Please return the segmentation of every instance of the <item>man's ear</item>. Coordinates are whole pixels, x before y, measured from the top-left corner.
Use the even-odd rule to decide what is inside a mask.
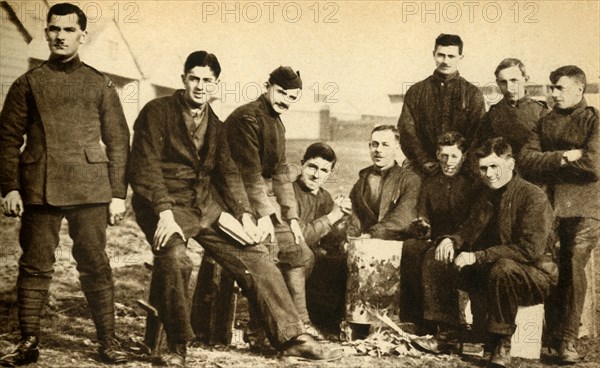
[[[87,40],[87,35],[88,35],[87,31],[83,31],[81,36],[79,42],[81,45],[85,44]]]
[[[510,159],[509,168],[512,170],[516,169],[515,168],[515,160],[512,156]]]

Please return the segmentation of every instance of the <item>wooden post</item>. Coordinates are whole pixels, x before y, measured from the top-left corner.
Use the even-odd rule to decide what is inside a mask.
[[[204,254],[198,275],[197,282],[193,298],[191,310],[191,324],[197,340],[212,345],[220,344],[229,345],[231,342],[235,317],[235,312],[237,297],[237,287],[232,277],[213,259],[209,255]]]

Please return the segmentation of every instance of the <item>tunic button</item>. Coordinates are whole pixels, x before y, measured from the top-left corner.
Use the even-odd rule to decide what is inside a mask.
[[[566,204],[567,207],[571,207],[571,202],[569,201],[567,201]]]

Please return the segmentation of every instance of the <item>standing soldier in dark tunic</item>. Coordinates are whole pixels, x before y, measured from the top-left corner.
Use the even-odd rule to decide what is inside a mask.
[[[405,155],[422,174],[433,175],[439,168],[438,162],[436,158],[437,142],[438,137],[449,131],[456,131],[462,134],[467,141],[468,149],[472,144],[479,127],[481,117],[485,112],[485,106],[483,94],[476,86],[466,81],[458,72],[458,66],[463,57],[463,42],[458,35],[442,34],[436,38],[433,55],[436,65],[433,75],[411,86],[406,93],[402,110],[398,124],[398,129],[400,133],[402,150]]]
[[[300,75],[289,67],[282,66],[272,71],[266,84],[267,91],[256,100],[234,110],[226,120],[227,141],[231,155],[240,172],[247,196],[254,212],[258,217],[257,223],[260,241],[270,238],[273,255],[282,271],[300,317],[309,328],[310,322],[306,305],[305,287],[306,271],[311,269],[314,262],[314,255],[306,244],[298,220],[298,210],[290,175],[285,153],[285,128],[280,118],[299,97],[302,86]]]
[[[521,165],[525,174],[537,183],[547,184],[558,223],[557,230],[560,242],[560,278],[556,294],[546,307],[549,312],[558,307],[558,315],[549,316],[550,323],[558,321],[559,325],[556,338],[560,343],[560,358],[562,362],[572,364],[580,360],[574,344],[578,337],[580,323],[587,286],[586,274],[584,270],[592,252],[600,238],[600,143],[598,110],[588,105],[583,95],[586,88],[586,76],[579,67],[570,65],[558,68],[550,74],[552,96],[555,102],[552,112],[538,121],[528,142],[523,148],[521,158]]]
[[[86,297],[100,344],[100,360],[107,363],[122,363],[127,360],[115,336],[114,303],[114,288],[109,260],[105,251],[107,219],[112,226],[122,218],[127,187],[124,174],[129,148],[129,131],[115,87],[106,76],[80,61],[78,51],[86,36],[86,15],[78,8],[70,3],[52,5],[47,16],[46,38],[51,52],[49,60],[16,80],[9,91],[0,118],[0,188],[4,196],[3,211],[6,216],[21,216],[20,243],[23,253],[20,259],[17,286],[21,339],[14,351],[0,358],[0,364],[21,365],[37,361],[39,353],[40,320],[53,274],[54,252],[59,243],[59,232],[63,218],[67,219],[82,290]],[[19,151],[24,142],[24,134],[28,137],[23,153]]]
[[[496,82],[504,97],[499,102],[491,106],[489,110],[483,117],[478,136],[478,142],[482,142],[487,139],[500,136],[504,137],[512,147],[516,158],[518,158],[522,147],[527,141],[537,121],[550,111],[545,102],[532,99],[525,86],[529,79],[524,65],[519,59],[508,58],[501,61],[495,71]]]

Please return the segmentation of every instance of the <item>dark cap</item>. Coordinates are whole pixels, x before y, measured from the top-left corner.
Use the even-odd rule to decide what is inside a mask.
[[[270,73],[268,82],[271,84],[276,84],[287,90],[288,89],[293,89],[302,88],[302,82],[299,71],[294,72],[292,68],[288,66],[281,66]]]

